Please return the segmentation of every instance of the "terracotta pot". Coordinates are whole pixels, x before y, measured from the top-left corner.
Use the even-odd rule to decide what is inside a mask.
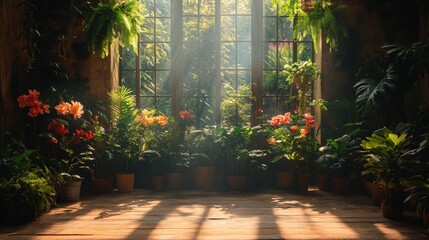
[[[332,177],[331,180],[331,188],[333,192],[341,193],[344,194],[349,192],[350,182],[348,178],[342,177]]]
[[[182,188],[183,186],[183,173],[179,172],[175,172],[171,173],[167,173],[165,177],[166,179],[166,185],[167,189],[173,190],[177,190]]]
[[[429,210],[424,210],[426,211],[423,211],[422,215],[422,219],[425,227],[429,227]]]
[[[369,184],[371,193],[371,199],[374,205],[380,205],[383,199],[383,188],[377,184],[373,183],[372,183]]]
[[[295,187],[295,173],[291,172],[282,171],[278,171],[277,174],[277,187],[281,189],[294,189]]]
[[[192,176],[193,186],[198,189],[209,189],[214,187],[215,185],[215,167],[211,166],[198,166],[200,167],[196,167],[192,168]]]
[[[78,180],[80,181],[68,181],[64,182],[61,186],[61,194],[62,200],[67,201],[75,201],[80,199],[80,195],[82,180]]]
[[[320,173],[318,174],[317,175],[317,179],[318,187],[320,191],[329,191],[331,190],[331,186],[330,182],[331,180],[329,175]]]
[[[382,213],[383,217],[395,220],[398,220],[402,218],[403,214],[403,206],[402,204],[390,205],[386,205],[386,203],[384,199],[381,203],[381,205]]]
[[[229,175],[228,178],[228,185],[230,189],[235,190],[243,190],[246,186],[247,178],[244,176],[235,176]]]
[[[111,192],[113,189],[113,178],[110,176],[106,177],[97,177],[92,180],[92,188],[95,193],[99,194]]]
[[[309,181],[310,177],[308,176],[299,176],[298,179],[298,189],[300,193],[307,193],[308,191]]]
[[[116,176],[117,186],[118,192],[125,193],[132,192],[134,187],[134,173],[117,173]]]
[[[162,191],[164,188],[164,176],[160,175],[162,176],[151,176],[152,188],[155,191]]]

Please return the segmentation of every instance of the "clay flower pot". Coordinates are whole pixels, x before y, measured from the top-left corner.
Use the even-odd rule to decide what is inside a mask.
[[[118,192],[125,193],[132,192],[134,187],[134,173],[117,173],[116,176]]]

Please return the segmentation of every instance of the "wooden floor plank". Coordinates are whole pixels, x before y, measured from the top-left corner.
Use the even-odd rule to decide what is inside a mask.
[[[0,239],[18,240],[23,239],[149,239],[200,239],[204,240],[229,239],[395,239],[428,239],[424,229],[410,211],[402,221],[393,221],[382,217],[379,207],[372,205],[368,196],[347,196],[325,193],[314,190],[305,195],[277,191],[241,193],[237,192],[200,192],[194,191],[172,192],[155,192],[140,190],[127,194],[112,193],[105,195],[96,195],[83,197],[80,202],[60,204],[60,207],[53,209],[39,220],[25,226],[0,229]]]

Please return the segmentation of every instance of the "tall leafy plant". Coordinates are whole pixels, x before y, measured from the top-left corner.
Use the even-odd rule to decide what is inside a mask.
[[[112,124],[109,142],[110,147],[114,156],[118,160],[119,166],[119,171],[123,171],[127,172],[130,171],[131,163],[135,158],[137,161],[140,148],[139,146],[140,140],[137,134],[137,125],[135,119],[136,119],[137,111],[133,96],[131,90],[125,87],[119,87],[118,89],[114,89],[109,92],[108,95],[110,99],[111,121]]]
[[[101,1],[93,7],[90,13],[84,29],[86,31],[88,44],[91,51],[98,54],[103,58],[109,55],[109,51],[110,47],[118,37],[119,45],[128,48],[132,48],[136,53],[138,46],[138,34],[142,31],[141,27],[144,20],[144,15],[145,7],[137,0],[128,0],[124,1],[118,0],[110,0],[106,1]]]

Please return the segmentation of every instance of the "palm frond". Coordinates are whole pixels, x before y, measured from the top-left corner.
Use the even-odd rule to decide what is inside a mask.
[[[361,68],[358,73],[358,77],[362,78],[354,85],[356,93],[356,104],[358,112],[365,116],[369,114],[373,111],[379,108],[382,103],[382,99],[388,99],[394,88],[395,89],[398,77],[395,70],[394,65],[390,65],[385,69],[382,68],[373,63],[368,63]]]

